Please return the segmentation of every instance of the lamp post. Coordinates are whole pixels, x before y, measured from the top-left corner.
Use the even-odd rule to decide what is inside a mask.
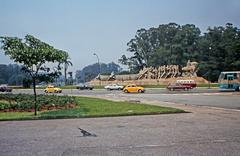
[[[208,71],[208,89],[210,89],[210,68]],[[212,48],[210,45],[208,52],[208,57],[209,63],[210,65],[210,52]]]
[[[101,68],[98,55],[95,53],[92,54],[95,55],[97,57],[99,68],[99,86],[101,86],[101,75],[100,77],[101,73]]]

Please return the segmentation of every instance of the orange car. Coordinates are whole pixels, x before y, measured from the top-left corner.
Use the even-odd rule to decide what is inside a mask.
[[[128,93],[138,92],[139,93],[144,93],[145,91],[146,90],[142,87],[138,86],[134,84],[130,84],[130,85],[125,86],[123,90],[123,92]]]

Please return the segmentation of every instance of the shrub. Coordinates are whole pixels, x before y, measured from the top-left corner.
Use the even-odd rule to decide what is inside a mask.
[[[6,109],[19,110],[24,111],[28,111],[32,109],[34,109],[34,97],[33,95],[23,94],[0,94],[0,101],[7,101],[4,103],[0,102],[0,110],[2,111]],[[39,110],[42,108],[48,109],[49,107],[62,108],[68,108],[68,105],[73,104],[77,104],[77,102],[76,97],[66,96],[48,95],[38,95],[37,104],[37,110]]]

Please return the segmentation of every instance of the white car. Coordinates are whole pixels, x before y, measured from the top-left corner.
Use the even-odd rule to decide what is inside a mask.
[[[124,86],[116,84],[110,84],[104,87],[104,88],[108,90],[123,90]]]

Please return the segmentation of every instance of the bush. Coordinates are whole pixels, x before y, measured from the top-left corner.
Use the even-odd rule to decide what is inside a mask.
[[[5,111],[3,110],[10,109],[16,111],[28,111],[32,109],[34,109],[34,95],[22,94],[0,94],[0,104],[0,111]],[[47,95],[38,95],[37,100],[37,111],[51,108],[68,108],[70,104],[71,105],[73,104],[76,105],[77,103],[77,101],[75,97],[67,96]],[[1,102],[1,101],[5,101],[3,102]]]

